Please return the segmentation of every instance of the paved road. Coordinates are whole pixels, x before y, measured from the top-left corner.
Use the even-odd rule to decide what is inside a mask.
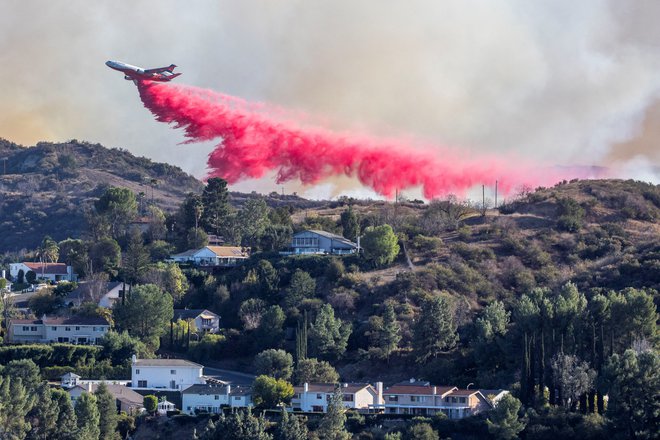
[[[225,382],[228,382],[235,385],[251,385],[254,380],[256,376],[249,374],[236,371],[220,369],[205,366],[203,372],[204,375],[213,377]]]

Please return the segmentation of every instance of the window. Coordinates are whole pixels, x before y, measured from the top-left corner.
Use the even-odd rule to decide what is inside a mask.
[[[176,375],[176,370],[170,370],[170,374],[172,375]]]
[[[393,402],[397,402],[398,400],[398,395],[390,395],[388,399],[389,399],[389,401]]]
[[[451,401],[452,403],[456,403],[457,402],[457,398],[455,397],[451,397]]]
[[[413,402],[417,402],[419,401],[419,397],[417,396],[410,396],[410,401]]]
[[[52,327],[51,328],[52,331],[56,331],[58,329],[54,326]]]
[[[65,331],[71,331],[71,328],[69,327],[65,327]]]
[[[214,398],[215,400],[219,400],[219,395],[215,395]]]
[[[96,332],[97,331],[97,327],[93,327],[93,331]]]
[[[234,396],[234,400],[239,400],[242,398],[239,396]]]
[[[80,329],[80,326],[76,326],[75,329],[77,331],[81,330]]]
[[[320,400],[321,398],[322,400],[322,394],[318,393],[317,395],[316,393],[316,399]]]
[[[29,326],[23,326],[22,329],[24,331],[29,331]]]
[[[32,331],[37,331],[37,327],[35,326],[33,326],[29,329]]]
[[[139,375],[140,374],[140,370],[138,369],[136,369],[135,372],[136,375]]]
[[[342,399],[345,402],[353,402],[354,400],[354,395],[352,394],[343,394]]]
[[[146,388],[147,386],[147,381],[145,380],[139,380],[138,383],[138,387],[142,388]]]
[[[459,400],[460,403],[466,403],[466,398],[464,397],[460,397]]]

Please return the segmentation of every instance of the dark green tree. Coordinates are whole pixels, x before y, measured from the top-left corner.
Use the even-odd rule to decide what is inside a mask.
[[[256,272],[259,294],[265,298],[270,298],[278,292],[279,281],[280,281],[278,272],[268,260],[260,260],[256,269]]]
[[[373,353],[375,357],[389,361],[390,356],[394,351],[398,349],[398,345],[401,339],[401,328],[399,324],[392,304],[388,302],[385,306],[382,316],[372,316],[369,321],[370,330],[369,335],[371,342],[370,354]]]
[[[284,249],[291,244],[293,233],[292,226],[276,224],[271,224],[265,228],[264,232],[261,238],[261,248],[265,251],[276,251]]]
[[[43,239],[41,244],[38,249],[38,255],[41,262],[48,263],[52,263],[57,262],[59,258],[60,252],[58,245],[50,236],[46,235]]]
[[[29,394],[22,382],[21,378],[13,378],[10,376],[0,376],[0,439],[24,439],[31,427],[26,417],[33,407],[35,402],[35,398]]]
[[[99,423],[100,419],[95,396],[89,393],[83,393],[76,401],[75,410],[78,429],[77,438],[81,440],[98,440],[100,434]]]
[[[114,273],[121,262],[121,249],[116,240],[107,237],[99,240],[91,244],[89,248],[89,264],[92,266],[85,272],[101,272]]]
[[[241,241],[244,246],[248,246],[254,248],[258,246],[269,222],[268,214],[269,210],[268,206],[263,198],[250,198],[244,205],[237,217],[237,221],[240,226],[240,231]]]
[[[313,298],[316,290],[316,281],[309,273],[297,268],[291,278],[290,285],[287,291],[285,299],[286,306],[290,308],[298,307],[305,298]]]
[[[255,334],[255,346],[260,349],[281,347],[284,335],[284,325],[286,318],[286,316],[280,306],[274,305],[269,307],[265,310],[257,327]]]
[[[158,400],[156,396],[154,395],[147,395],[144,397],[143,404],[145,409],[149,414],[153,414],[156,412],[157,408]]]
[[[347,440],[351,438],[350,433],[345,429],[346,417],[341,388],[337,386],[329,401],[326,413],[321,420],[317,433],[321,440]]]
[[[99,415],[99,425],[100,433],[99,440],[118,440],[119,438],[117,431],[116,433],[118,419],[117,406],[115,402],[115,398],[111,395],[106,384],[103,381],[98,387],[95,393]]]
[[[72,405],[69,393],[60,389],[53,389],[52,391],[51,398],[59,410],[54,432],[52,434],[48,439],[59,440],[76,440],[78,431],[77,424],[76,414]]]
[[[422,422],[420,423],[414,423],[410,426],[406,432],[405,440],[439,440],[438,432],[435,432],[429,423]]]
[[[498,403],[496,407],[490,411],[489,416],[486,422],[488,427],[488,431],[498,440],[508,440],[517,439],[520,432],[525,428],[526,420],[519,417],[521,402],[510,394],[506,394]]]
[[[142,234],[138,230],[133,230],[130,235],[126,250],[122,259],[122,272],[124,280],[132,285],[136,284],[146,272],[151,261],[149,252],[144,245]]]
[[[110,227],[112,237],[116,239],[124,234],[128,224],[137,214],[137,201],[134,193],[130,190],[126,188],[111,187],[96,201],[94,205],[98,214],[107,220]]]
[[[315,320],[310,327],[310,338],[315,352],[321,357],[328,359],[338,359],[345,353],[347,345],[348,339],[351,333],[351,327],[350,323],[345,323],[340,319],[335,317],[334,310],[330,304],[324,304],[318,312]]]
[[[308,431],[306,423],[302,418],[295,415],[289,415],[289,412],[283,409],[281,413],[281,418],[277,425],[273,439],[274,440],[308,440]]]
[[[227,224],[226,220],[230,213],[230,206],[228,200],[227,182],[220,178],[215,177],[208,179],[205,187],[202,193],[201,199],[203,206],[202,223],[207,232],[212,233],[218,236],[223,235],[223,227]]]
[[[280,349],[270,349],[263,351],[256,356],[253,365],[258,375],[265,375],[279,379],[289,380],[291,378],[293,371],[293,357],[285,351]]]
[[[257,417],[253,415],[250,409],[245,410],[239,409],[227,415],[223,414],[217,422],[211,422],[202,437],[202,440],[272,440],[272,436],[266,432],[268,424],[263,417]]]
[[[360,233],[360,221],[357,214],[350,205],[346,210],[342,212],[340,216],[340,220],[342,227],[342,233],[344,237],[354,242],[356,241]]]
[[[414,328],[414,332],[413,347],[416,353],[416,357],[419,362],[426,362],[431,359],[434,359],[447,350],[454,348],[458,340],[457,327],[454,322],[453,311],[447,299],[443,296],[437,295],[424,303],[418,320]]]
[[[53,398],[50,387],[44,382],[39,385],[35,393],[35,404],[27,417],[31,425],[31,429],[28,435],[28,439],[50,439],[56,436],[57,424],[60,410],[57,403]]]
[[[294,371],[294,383],[299,385],[305,383],[321,382],[324,383],[337,383],[339,380],[339,375],[332,365],[326,361],[320,361],[314,358],[299,359]]]

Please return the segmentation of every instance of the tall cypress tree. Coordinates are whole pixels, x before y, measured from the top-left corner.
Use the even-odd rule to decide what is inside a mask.
[[[51,391],[48,385],[44,382],[39,385],[36,392],[36,401],[34,407],[28,416],[31,422],[32,428],[28,436],[29,438],[40,439],[48,439],[53,438],[56,432],[57,424],[60,410],[58,404],[53,398]]]
[[[118,417],[115,399],[110,393],[106,384],[102,382],[98,387],[96,392],[97,406],[99,414],[99,418],[100,440],[116,440],[119,438],[116,430]]]
[[[55,427],[55,431],[49,439],[58,440],[76,440],[78,437],[78,430],[76,414],[71,402],[70,396],[66,391],[59,389],[53,389],[51,397],[59,409],[59,413]]]
[[[329,402],[326,413],[320,423],[317,432],[321,440],[347,440],[351,438],[351,436],[345,428],[346,419],[345,410],[343,403],[341,388],[336,386],[334,393]]]
[[[87,393],[83,393],[77,400],[75,410],[77,420],[78,432],[77,439],[82,440],[98,440],[100,433],[99,424],[100,418],[97,406],[97,400],[94,395]]]

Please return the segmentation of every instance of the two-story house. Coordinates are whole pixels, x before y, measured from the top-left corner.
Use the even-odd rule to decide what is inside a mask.
[[[203,370],[203,366],[183,359],[137,359],[134,355],[132,359],[131,378],[131,387],[137,389],[160,389],[180,391],[184,390],[192,385],[207,383],[202,374]]]
[[[109,323],[105,319],[97,317],[45,317],[41,319],[11,319],[9,322],[8,341],[12,343],[50,343],[55,342],[81,344],[96,344],[106,334],[110,327]]]
[[[374,407],[374,409],[383,409],[388,414],[407,414],[423,416],[431,416],[437,413],[441,412],[453,419],[457,419],[476,414],[484,410],[492,408],[492,403],[477,390],[462,390],[452,386],[440,386],[432,385],[428,382],[412,380],[398,383],[386,388],[383,392],[383,404]]]
[[[197,330],[206,333],[218,333],[220,329],[220,316],[206,309],[174,309],[173,322],[180,320],[185,321],[193,321]]]
[[[325,254],[340,255],[356,253],[358,249],[358,244],[354,243],[342,236],[321,230],[305,230],[297,233],[293,235],[292,241],[287,249],[279,253],[283,255]]]
[[[304,383],[303,385],[294,387],[294,395],[291,402],[294,410],[308,412],[326,412],[331,398],[334,394],[337,385],[330,383]],[[375,387],[367,383],[345,383],[339,384],[342,395],[342,399],[344,407],[362,412],[367,412],[375,405],[382,404],[382,383],[378,382]]]
[[[252,405],[252,397],[250,388],[230,385],[206,384],[200,384],[189,387],[182,392],[182,411],[192,415],[198,412],[219,413],[223,407],[239,407],[244,408]]]

